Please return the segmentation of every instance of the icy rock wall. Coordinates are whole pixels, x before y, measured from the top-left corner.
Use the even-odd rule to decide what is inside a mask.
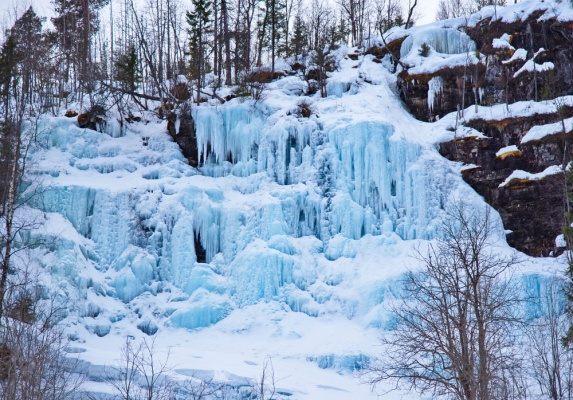
[[[441,94],[443,90],[444,82],[442,77],[436,76],[431,79],[428,83],[428,109],[431,114],[434,108],[435,98]],[[480,87],[480,102],[481,100],[481,96],[482,90]]]
[[[86,256],[106,278],[98,292],[113,296],[128,304],[144,293],[157,294],[159,281],[170,284],[180,292],[180,301],[174,301],[168,324],[192,329],[216,323],[234,308],[256,303],[261,300],[279,300],[294,311],[316,316],[337,309],[351,319],[356,313],[358,300],[336,298],[331,292],[332,277],[325,284],[315,268],[342,257],[356,257],[355,240],[370,234],[385,240],[397,235],[404,239],[431,238],[435,233],[435,221],[443,207],[448,175],[443,164],[429,157],[420,145],[397,137],[391,125],[373,121],[325,125],[316,118],[299,118],[286,111],[244,103],[215,107],[201,106],[193,109],[203,177],[182,162],[182,157],[167,134],[160,131],[152,135],[129,132],[119,138],[78,128],[62,118],[48,128],[42,140],[48,151],[66,159],[67,165],[46,166],[44,172],[54,177],[54,183],[37,201],[37,208],[60,214],[92,245]],[[60,183],[59,174],[68,175],[84,174],[101,181],[98,185]],[[101,179],[107,182],[139,182],[127,186],[120,184],[108,189]],[[80,277],[77,284],[85,286],[85,279]]]
[[[307,170],[311,165],[314,149],[319,143],[321,139],[317,124],[312,121],[300,121],[296,118],[284,116],[277,121],[269,124],[266,117],[273,111],[263,105],[240,104],[229,107],[198,107],[193,110],[197,139],[198,159],[204,160],[202,171],[208,175],[216,177],[223,176],[229,173],[242,177],[265,171],[280,184],[297,183],[300,176],[300,171]]]
[[[264,172],[280,185],[296,184],[303,181],[310,190],[302,196],[282,200],[284,208],[291,204],[288,216],[295,216],[286,222],[290,228],[284,233],[296,236],[313,234],[324,240],[339,234],[352,239],[358,239],[366,234],[379,234],[383,232],[395,232],[405,239],[428,238],[433,235],[432,221],[441,207],[438,193],[432,199],[426,191],[429,180],[441,179],[416,166],[421,150],[419,146],[410,142],[390,139],[393,133],[392,126],[372,122],[356,123],[330,130],[326,144],[321,127],[316,121],[284,116],[277,121],[269,122],[260,109],[241,105],[217,109],[204,107],[195,109],[194,116],[198,134],[198,147],[211,152],[203,171],[210,172],[222,167],[226,160],[220,154],[233,154],[231,173],[244,177],[255,172]],[[321,197],[328,198],[325,205],[321,198],[309,200],[313,188],[308,185],[308,180],[315,180]],[[308,222],[300,227],[300,219]]]
[[[424,43],[432,47],[437,53],[452,54],[460,54],[475,50],[475,44],[467,34],[452,28],[429,28],[417,31],[405,39],[401,46],[400,53],[400,58],[406,58],[413,48],[417,51]]]
[[[36,205],[49,212],[56,212],[67,218],[81,235],[93,240],[96,245],[95,249],[98,255],[98,263],[102,266],[107,266],[121,254],[132,241],[132,231],[133,205],[127,192],[117,193],[77,186],[54,187],[44,192]]]
[[[340,234],[351,239],[358,239],[366,234],[375,234],[395,232],[404,239],[429,238],[435,234],[432,222],[443,205],[440,193],[429,193],[430,185],[438,183],[438,187],[443,186],[438,181],[442,178],[437,174],[433,174],[417,162],[421,155],[421,147],[408,141],[391,138],[394,129],[390,125],[373,122],[362,122],[356,124],[334,129],[329,133],[329,139],[337,153],[333,160],[334,174],[339,194],[333,199],[331,212],[333,229],[330,234]]]

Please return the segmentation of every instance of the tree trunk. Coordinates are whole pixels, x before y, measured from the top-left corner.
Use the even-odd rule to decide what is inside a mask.
[[[227,0],[221,0],[221,11],[223,26],[223,38],[225,46],[225,85],[231,85],[232,82],[231,55],[230,37],[229,32],[228,19]]]
[[[4,303],[7,286],[7,278],[10,266],[12,247],[12,232],[17,195],[17,191],[19,171],[19,163],[21,147],[21,135],[20,131],[21,125],[21,120],[20,118],[9,127],[10,132],[4,133],[14,135],[15,140],[13,157],[11,161],[9,181],[8,195],[6,200],[4,222],[5,235],[4,252],[2,260],[0,280],[0,321],[4,312]]]

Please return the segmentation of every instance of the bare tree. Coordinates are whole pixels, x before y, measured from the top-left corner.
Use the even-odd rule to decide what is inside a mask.
[[[407,10],[407,16],[405,24],[405,29],[411,28],[414,24],[417,18],[416,12],[416,8],[418,3],[418,0],[408,0]]]
[[[564,311],[565,307],[565,298],[563,288],[563,281],[557,277],[547,277],[540,288],[539,298],[532,299],[534,303],[539,305],[539,316],[529,324],[526,330],[527,337],[529,370],[533,378],[538,384],[544,398],[555,400],[571,399],[573,395],[573,355],[570,350],[565,347],[562,341],[567,334],[568,324]]]
[[[375,28],[378,33],[382,35],[388,30],[393,27],[397,25],[402,25],[403,21],[402,12],[402,7],[400,1],[396,0],[383,0],[375,3],[376,18],[375,23]]]
[[[276,392],[276,386],[275,373],[271,358],[267,357],[263,362],[263,366],[260,377],[254,380],[251,385],[251,398],[259,400],[272,400]]]
[[[466,0],[441,0],[438,5],[438,10],[436,18],[438,20],[443,20],[451,18],[456,18],[464,16],[467,16],[473,12],[472,4]]]
[[[343,9],[349,19],[351,31],[352,43],[355,46],[359,45],[363,38],[365,32],[366,24],[370,6],[370,2],[367,0],[339,0],[338,2],[339,6]]]
[[[58,304],[54,301],[41,300],[43,288],[29,278],[29,274],[19,274],[19,282],[11,282],[10,289],[6,294],[10,304],[0,322],[0,398],[7,400],[65,400],[78,393],[83,380],[81,375],[73,373],[79,360],[67,357],[65,350],[67,343],[63,331],[57,324],[61,319],[65,304]]]
[[[200,400],[215,399],[219,399],[223,397],[224,385],[219,383],[215,383],[212,379],[208,380],[204,380],[193,377],[182,382],[177,385],[177,391],[179,394],[178,399]]]
[[[165,357],[160,359],[156,353],[155,344],[155,339],[149,341],[145,339],[136,345],[131,337],[127,337],[121,349],[118,364],[107,371],[106,380],[116,393],[116,398],[123,400],[145,399],[146,400],[170,400],[174,392],[174,384],[166,375],[170,370],[168,366],[169,356],[169,351]]]
[[[390,378],[398,388],[414,389],[423,393],[429,392],[434,396],[444,395],[454,399],[479,400],[519,398],[521,389],[517,369],[520,364],[515,354],[513,336],[520,319],[514,314],[520,299],[511,275],[517,261],[515,256],[500,256],[493,240],[495,230],[489,207],[471,212],[459,203],[448,206],[448,215],[442,227],[442,238],[424,254],[418,253],[416,257],[422,264],[421,271],[408,271],[404,285],[404,296],[393,310],[397,319],[397,329],[387,334],[383,340],[386,350],[380,365],[372,366],[366,375],[369,383],[375,385]]]

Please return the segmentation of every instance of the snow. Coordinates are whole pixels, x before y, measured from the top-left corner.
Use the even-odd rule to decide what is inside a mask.
[[[506,178],[498,187],[504,187],[510,183],[513,179],[526,180],[530,181],[533,180],[540,180],[548,176],[556,174],[563,173],[562,167],[557,165],[548,167],[544,171],[537,173],[531,173],[521,170],[517,170],[513,171],[511,175]]]
[[[563,131],[564,127],[566,132],[573,130],[573,118],[568,118],[561,121],[551,124],[539,125],[535,126],[530,129],[524,136],[521,140],[522,144],[527,142],[536,140],[540,140],[548,136],[565,133]]]
[[[439,28],[429,27],[426,29],[420,29],[415,31],[403,41],[400,51],[400,57],[403,59],[407,58],[413,51],[417,51],[424,44],[431,46],[437,53],[450,54],[457,54],[464,53],[475,50],[475,44],[466,33],[450,28]]]
[[[521,153],[521,152],[517,147],[516,145],[510,145],[512,146],[507,146],[502,148],[496,152],[496,157],[499,157],[507,153],[517,152]]]
[[[305,84],[295,75],[267,84],[263,101],[234,99],[222,105],[204,104],[193,107],[200,167],[191,169],[166,130],[166,122],[144,113],[142,122],[125,125],[123,131],[110,124],[104,133],[79,128],[73,120],[64,117],[40,119],[33,172],[47,189],[30,204],[38,214],[46,213],[44,225],[33,234],[54,238],[53,245],[34,250],[32,258],[71,302],[64,326],[80,359],[96,368],[111,364],[128,334],[138,342],[147,336],[143,331],[158,328],[156,346],[163,355],[171,347],[172,378],[181,380],[200,369],[222,381],[245,382],[259,374],[265,357],[270,356],[282,390],[292,394],[291,399],[341,399],[369,398],[371,392],[354,377],[363,364],[377,357],[380,331],[391,329],[392,321],[387,304],[400,294],[400,281],[405,270],[419,268],[419,261],[412,257],[416,250],[423,252],[440,233],[439,225],[450,201],[461,198],[471,207],[482,207],[484,202],[460,177],[464,166],[444,160],[435,148],[440,141],[479,134],[473,129],[454,128],[455,116],[452,112],[433,124],[416,121],[404,108],[395,89],[396,78],[370,56],[361,56],[357,62],[343,56],[354,49],[341,48],[337,54],[340,67],[327,80],[327,98],[305,97],[313,112],[308,119],[297,114]],[[402,49],[414,66],[410,73],[430,73],[446,66],[469,65],[484,61],[473,50],[474,43],[455,28],[463,22],[453,20],[407,31],[397,28],[389,33],[395,37],[409,35]],[[552,102],[521,102],[506,106],[467,108],[463,119],[497,119],[555,111]],[[520,270],[524,280],[535,283],[566,261],[525,258]],[[504,184],[513,178],[536,179],[563,171],[556,165],[537,175],[516,170]],[[481,14],[504,18],[519,5],[484,9]],[[443,84],[439,78],[431,78],[428,105],[430,111]],[[501,254],[514,252],[505,244],[503,227],[497,228]],[[429,57],[421,57],[417,51],[423,42],[433,46]],[[500,150],[497,155],[519,150],[512,146]],[[573,96],[562,97],[564,103],[573,105]],[[403,398],[398,391],[387,398]],[[448,22],[448,30],[437,29]]]
[[[514,78],[525,72],[544,72],[549,71],[554,69],[554,64],[551,62],[545,62],[542,64],[535,63],[533,60],[528,60],[519,70],[515,72],[513,76]]]
[[[420,62],[416,62],[417,66],[413,67],[408,70],[409,75],[424,75],[428,74],[430,75],[447,68],[467,67],[471,67],[479,63],[484,62],[486,56],[476,54],[475,52],[468,52],[470,53],[457,54],[446,57],[435,55],[426,59],[418,55],[419,60],[424,59]],[[412,57],[410,57],[410,61],[412,61]],[[467,74],[471,74],[469,70]]]
[[[573,96],[562,96],[553,100],[536,102],[534,101],[522,101],[509,104],[500,104],[492,106],[478,106],[476,111],[476,107],[473,105],[463,110],[462,117],[466,124],[471,121],[475,120],[496,121],[502,121],[509,118],[519,118],[547,114],[555,114],[557,106],[573,106]],[[453,129],[456,125],[456,113],[452,112],[433,124],[431,130],[432,134],[428,135],[428,139],[438,141],[445,141],[463,137],[482,137],[484,135],[474,129],[458,125],[458,129]],[[550,124],[532,128],[534,134],[538,129],[542,131],[547,129],[551,133],[558,133],[562,131],[561,122],[557,123],[559,130],[555,124]]]
[[[522,48],[518,48],[512,55],[508,60],[503,60],[502,63],[504,64],[508,64],[513,62],[517,60],[521,60],[525,61],[527,57],[527,50],[526,50]]]
[[[494,48],[499,49],[503,49],[514,50],[514,47],[510,45],[511,40],[511,36],[509,34],[505,33],[499,38],[494,38],[492,42],[493,49]]]

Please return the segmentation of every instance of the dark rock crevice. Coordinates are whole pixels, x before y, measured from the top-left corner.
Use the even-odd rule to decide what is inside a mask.
[[[197,168],[199,163],[196,132],[195,131],[194,122],[191,113],[190,107],[186,103],[178,114],[174,113],[170,113],[167,118],[167,129],[170,135],[179,146],[184,156],[192,167]],[[176,123],[179,118],[179,130],[176,129]]]

